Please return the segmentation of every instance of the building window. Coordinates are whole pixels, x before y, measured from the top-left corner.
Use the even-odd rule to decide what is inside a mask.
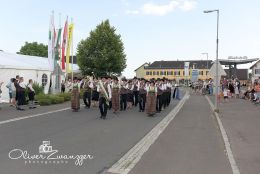
[[[168,76],[169,75],[173,75],[173,71],[167,71]]]
[[[174,71],[174,75],[176,76],[180,76],[180,71]]]
[[[260,74],[260,69],[255,69],[255,74]]]
[[[160,75],[163,75],[163,71],[160,71]]]
[[[146,75],[149,75],[149,71],[146,71]]]
[[[203,76],[203,71],[199,71],[199,75]]]
[[[43,87],[46,86],[48,80],[48,76],[45,74],[43,74],[42,77],[42,85]]]
[[[153,75],[156,75],[156,73],[157,72],[153,71]]]
[[[157,75],[159,75],[159,71],[157,71]]]
[[[166,75],[166,71],[162,72],[165,74],[163,75]]]
[[[150,71],[150,75],[152,75],[152,71]]]

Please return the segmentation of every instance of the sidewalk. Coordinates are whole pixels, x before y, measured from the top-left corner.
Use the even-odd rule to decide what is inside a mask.
[[[224,151],[224,145],[218,128],[211,111],[210,106],[204,96],[191,95],[190,99],[186,102],[181,110],[178,114],[156,141],[144,155],[137,165],[133,169],[130,173],[133,174],[192,174],[231,174],[232,172],[227,158]]]
[[[256,106],[249,101],[240,99],[231,99],[229,102],[220,104],[220,114],[221,120],[229,138],[234,157],[237,163],[240,170],[241,174],[260,174],[260,106]]]

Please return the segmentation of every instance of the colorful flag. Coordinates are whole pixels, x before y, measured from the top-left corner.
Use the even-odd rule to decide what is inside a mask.
[[[61,63],[62,70],[66,69],[65,68],[65,49],[67,41],[68,33],[68,18],[65,23],[65,24],[63,32],[62,48]]]
[[[60,28],[59,30],[58,28],[58,33],[55,37],[55,61],[59,60],[60,56],[60,48],[61,34],[62,28]]]
[[[54,69],[54,47],[55,35],[54,20],[54,14],[52,14],[50,18],[49,32],[48,45],[48,59],[50,67],[50,70],[53,71]]]
[[[71,47],[73,34],[74,24],[70,24],[68,30],[68,40],[66,52],[66,71],[67,73],[71,72],[71,67],[69,66],[69,62]]]

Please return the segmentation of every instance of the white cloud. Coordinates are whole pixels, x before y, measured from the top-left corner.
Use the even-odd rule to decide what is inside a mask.
[[[178,2],[174,0],[175,1],[172,1],[165,5],[159,5],[152,3],[148,3],[144,4],[142,8],[142,12],[147,15],[157,15],[162,16],[167,14],[168,13],[172,12],[179,4],[179,2]]]
[[[148,15],[154,15],[163,16],[172,12],[177,9],[179,9],[183,11],[190,11],[195,8],[197,4],[197,0],[171,0],[169,3],[165,4],[157,4],[150,2],[145,4],[138,10],[128,10],[127,9],[126,14],[133,15],[141,14]]]
[[[196,7],[197,3],[197,1],[193,0],[185,0],[181,3],[183,4],[178,7],[184,11],[190,11]]]
[[[138,10],[126,10],[125,13],[129,15],[136,15],[140,13]]]

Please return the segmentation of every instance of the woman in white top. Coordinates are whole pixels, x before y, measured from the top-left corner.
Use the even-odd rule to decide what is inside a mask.
[[[29,105],[29,109],[33,109],[36,108],[34,104],[35,90],[33,88],[33,82],[31,78],[29,81],[29,84],[27,85],[28,89]]]

